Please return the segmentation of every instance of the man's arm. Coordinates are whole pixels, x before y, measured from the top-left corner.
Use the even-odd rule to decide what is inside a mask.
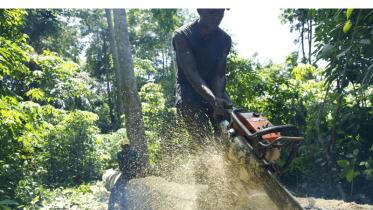
[[[227,57],[230,51],[231,47],[231,39],[229,38],[222,54],[218,61],[217,68],[217,73],[213,79],[213,83],[211,88],[214,93],[216,97],[222,98],[226,100],[226,102],[230,104],[231,102],[229,97],[225,90],[226,80],[226,69]]]
[[[194,56],[193,56],[186,40],[181,34],[176,34],[174,37],[174,42],[176,53],[176,58],[178,61],[179,65],[181,65],[184,71],[184,74],[188,81],[196,92],[200,94],[209,104],[215,105],[216,97],[213,91],[208,87],[206,83],[199,74]]]

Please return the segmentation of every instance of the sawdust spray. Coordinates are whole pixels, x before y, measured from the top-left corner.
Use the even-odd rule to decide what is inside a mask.
[[[155,166],[154,175],[149,177],[132,181],[133,194],[142,194],[141,206],[137,205],[134,209],[198,209],[277,209],[261,187],[257,183],[245,184],[240,180],[238,167],[233,165],[225,156],[225,148],[219,139],[211,136],[205,138],[197,144],[193,141],[182,125],[173,130],[172,141],[163,144],[163,155]],[[148,197],[154,197],[149,200]]]

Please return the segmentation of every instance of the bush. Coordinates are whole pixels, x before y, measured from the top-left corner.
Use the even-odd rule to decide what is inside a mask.
[[[97,142],[95,135],[99,132],[94,123],[98,119],[97,115],[89,112],[76,110],[62,116],[60,121],[49,134],[47,138],[48,140],[45,145],[44,156],[45,154],[44,167],[48,170],[47,179],[47,183],[62,184],[76,184],[99,177],[100,168],[102,168],[99,161],[97,161],[97,153],[95,149]]]
[[[101,163],[102,169],[115,168],[119,167],[118,166],[117,157],[117,153],[122,150],[120,145],[123,143],[129,143],[129,142],[126,135],[126,130],[125,128],[121,128],[114,132],[107,134],[98,134],[96,135],[97,141],[97,145],[96,150],[99,155],[97,160]]]

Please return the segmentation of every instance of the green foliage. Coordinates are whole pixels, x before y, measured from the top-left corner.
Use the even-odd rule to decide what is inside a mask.
[[[175,115],[175,108],[168,108],[166,105],[166,99],[162,91],[162,87],[160,84],[149,82],[142,86],[139,93],[141,100],[143,116],[144,116],[144,124],[146,127],[146,136],[148,140],[149,156],[149,160],[152,164],[156,163],[159,155],[160,155],[161,145],[162,142],[170,141],[171,135],[170,127]]]
[[[106,134],[97,134],[96,136],[97,140],[97,144],[95,148],[97,151],[99,155],[97,157],[99,162],[103,163],[102,168],[104,169],[113,168],[117,168],[118,166],[117,153],[122,150],[121,149],[121,145],[123,144],[127,144],[130,142],[129,141],[126,134],[126,129],[122,128],[114,132]]]
[[[148,10],[130,9],[127,14],[130,33],[130,40],[134,47],[133,52],[134,57],[141,59],[146,59],[153,62],[153,67],[157,70],[157,74],[155,74],[155,78],[160,78],[170,76],[175,69],[172,64],[174,52],[173,50],[171,41],[174,30],[182,25],[183,19],[176,9],[154,9]]]
[[[160,91],[162,90],[160,85],[155,83],[147,83],[141,88],[140,93],[139,92],[142,102],[142,110],[144,114],[144,120],[146,125],[152,126],[156,126],[158,122],[154,122],[154,119],[157,119],[157,115],[160,115],[165,109],[165,99],[162,92]],[[156,127],[160,127],[159,125]]]
[[[41,207],[47,209],[67,209],[71,208],[76,209],[83,209],[87,210],[94,209],[104,209],[108,207],[106,202],[109,198],[110,192],[107,191],[101,182],[93,182],[91,183],[87,183],[74,187],[61,188],[57,188],[52,190],[48,189],[43,189],[41,190],[36,203],[39,204],[28,205],[27,208],[32,208],[38,209]]]
[[[300,48],[297,53],[302,55],[298,57],[301,58],[301,62],[311,64],[313,63],[313,57],[312,52],[314,37],[313,33],[314,21],[316,14],[316,10],[312,9],[284,9],[282,14],[280,17],[281,21],[283,24],[287,22],[290,23],[290,33],[295,31],[299,33],[299,37],[294,40],[295,44],[299,43]]]
[[[135,74],[137,81],[138,87],[141,89],[143,85],[145,85],[147,82],[152,80],[156,74],[157,73],[155,68],[154,68],[152,63],[150,60],[146,59],[141,59],[135,58],[134,62]]]
[[[306,134],[316,139],[317,145],[306,143],[307,150],[302,150],[306,155],[302,161],[303,164],[309,164],[310,169],[314,163],[327,168],[324,172],[317,171],[330,177],[330,181],[324,179],[323,182],[333,185],[342,185],[344,191],[349,190],[351,199],[360,198],[362,194],[369,195],[369,190],[372,186],[369,181],[370,167],[369,161],[373,153],[369,149],[371,145],[370,141],[372,132],[369,127],[373,122],[371,107],[372,103],[371,91],[372,87],[372,54],[371,29],[369,29],[373,24],[373,14],[371,10],[359,9],[352,9],[330,10],[324,9],[320,10],[307,10],[314,14],[310,16],[297,16],[297,10],[285,10],[283,17],[292,25],[310,20],[314,21],[315,33],[315,50],[313,54],[317,60],[324,60],[328,64],[322,74],[317,77],[324,81],[322,97],[318,96],[315,100],[310,100],[314,105],[307,109],[308,117],[307,121],[314,123],[315,127],[308,127]],[[315,182],[321,176],[312,172],[301,172],[306,175],[309,182]],[[308,150],[317,153],[317,157],[312,157]],[[334,190],[330,188],[329,193],[333,194]],[[315,179],[311,178],[314,173]]]
[[[228,68],[228,81],[227,90],[235,105],[250,110],[264,113],[277,123],[293,123],[302,127],[306,121],[304,114],[304,106],[310,106],[312,102],[322,97],[322,83],[315,78],[320,72],[310,65],[301,65],[293,67],[288,67],[284,65],[273,65],[257,68],[246,60],[234,55],[229,57]]]
[[[24,88],[22,84],[18,84],[21,82],[15,81],[18,78],[24,77],[29,73],[29,69],[27,68],[27,64],[30,59],[28,54],[32,52],[32,48],[26,44],[26,37],[22,36],[16,41],[12,41],[5,37],[0,36],[0,82],[1,80],[0,87],[0,94],[17,94],[12,89],[17,89],[21,90]]]
[[[21,34],[19,30],[19,27],[23,25],[24,16],[28,13],[24,10],[20,9],[0,9],[0,28],[3,30],[0,30],[0,37],[4,37],[13,40],[17,40]]]
[[[235,102],[236,106],[241,106],[248,109],[255,110],[259,109],[256,104],[250,103],[252,101],[263,92],[264,84],[260,80],[257,74],[255,74],[253,65],[248,60],[241,58],[236,55],[232,55],[228,58],[228,62],[227,77],[228,83],[226,89],[231,99]],[[236,94],[240,92],[242,94]],[[234,81],[236,82],[229,82]]]
[[[319,58],[329,61],[329,65],[326,72],[326,76],[329,82],[335,81],[340,77],[345,77],[345,81],[341,81],[342,88],[344,88],[348,85],[348,81],[359,84],[362,83],[367,87],[366,85],[371,85],[371,81],[367,80],[371,74],[369,67],[372,62],[372,49],[373,43],[369,41],[371,37],[369,28],[372,24],[373,16],[370,10],[319,10],[319,15],[318,24],[316,28],[317,44],[317,50],[321,50],[324,46],[329,48],[330,54],[318,53]],[[336,17],[334,19],[328,18],[332,16]],[[330,37],[335,37],[335,39],[330,39]],[[349,17],[346,18],[344,14]]]
[[[158,40],[160,35],[155,33],[156,29],[156,24],[154,24],[153,16],[150,10],[130,9],[132,10],[128,10],[127,15],[129,27],[130,37],[130,42],[137,47],[133,49],[133,53],[135,57],[142,58],[155,58],[159,49],[160,45]]]
[[[91,88],[95,84],[93,80],[89,78],[85,72],[81,72],[78,65],[62,58],[57,54],[45,50],[42,55],[35,54],[32,47],[27,44],[26,35],[22,35],[14,25],[21,26],[23,22],[21,17],[26,13],[22,10],[0,10],[0,24],[9,28],[8,33],[1,34],[0,39],[0,152],[0,208],[14,208],[19,204],[21,209],[23,204],[27,204],[36,207],[40,198],[40,193],[47,187],[76,184],[93,179],[97,179],[104,167],[108,166],[107,159],[98,160],[102,152],[96,149],[102,145],[97,136],[99,131],[95,124],[98,119],[97,114],[76,109],[92,109],[90,101],[95,101],[95,96]],[[84,191],[85,187],[79,190]]]
[[[364,166],[364,170],[363,168],[362,172],[366,179],[372,181],[373,179],[373,162],[372,158],[369,158],[368,160],[361,162],[360,162],[359,166]]]
[[[27,14],[24,18],[24,24],[20,27],[20,31],[28,35],[29,39],[29,44],[33,46],[36,52],[40,54],[45,50],[50,50],[73,60],[77,63],[79,54],[82,48],[81,43],[79,40],[80,36],[75,19],[71,17],[69,10],[55,9],[26,9]]]
[[[98,143],[95,137],[97,130],[93,123],[97,120],[97,116],[92,113],[81,111],[74,111],[70,113],[56,109],[51,106],[42,106],[33,102],[27,102],[19,103],[14,99],[8,97],[1,100],[2,108],[0,111],[1,125],[2,136],[1,147],[1,165],[2,169],[0,175],[5,182],[0,182],[2,189],[6,189],[5,194],[18,198],[24,202],[29,201],[35,196],[34,192],[40,184],[49,185],[77,183],[97,177],[102,169],[101,163],[96,161],[98,154],[95,148]],[[15,194],[10,193],[15,189],[17,189]]]
[[[45,168],[48,169],[47,179],[47,183],[60,183],[64,184],[77,183],[95,178],[97,178],[98,174],[102,169],[98,162],[96,162],[97,154],[95,149],[96,141],[95,135],[99,132],[98,131],[94,124],[97,119],[97,115],[89,112],[81,111],[74,111],[61,116],[59,123],[55,125],[53,130],[51,130],[47,138],[49,142],[46,142],[44,154],[45,162]]]
[[[45,92],[38,96],[45,95],[44,97],[38,97],[42,99],[36,101],[50,103],[67,109],[80,108],[90,105],[85,103],[84,99],[91,98],[92,92],[89,88],[91,81],[87,80],[84,72],[78,72],[79,66],[71,61],[66,61],[56,54],[49,51],[44,51],[43,55],[38,56],[34,61],[36,64],[29,78],[32,86],[40,88]],[[36,89],[31,89],[32,91]]]
[[[4,200],[0,200],[0,208],[6,210],[10,210],[11,208],[11,206],[17,206],[18,204],[18,202],[14,200],[10,199],[2,199]]]

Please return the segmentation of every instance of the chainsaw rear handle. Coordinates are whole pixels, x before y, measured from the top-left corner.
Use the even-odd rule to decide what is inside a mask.
[[[260,137],[267,134],[271,133],[275,133],[280,132],[286,130],[296,130],[296,126],[288,124],[286,125],[272,126],[256,132],[252,134],[253,136]]]
[[[299,142],[305,139],[302,137],[283,136],[281,136],[272,142],[264,141],[258,141],[258,145],[259,144],[263,147],[277,146],[280,147],[285,146],[290,144],[288,143],[294,143]]]

